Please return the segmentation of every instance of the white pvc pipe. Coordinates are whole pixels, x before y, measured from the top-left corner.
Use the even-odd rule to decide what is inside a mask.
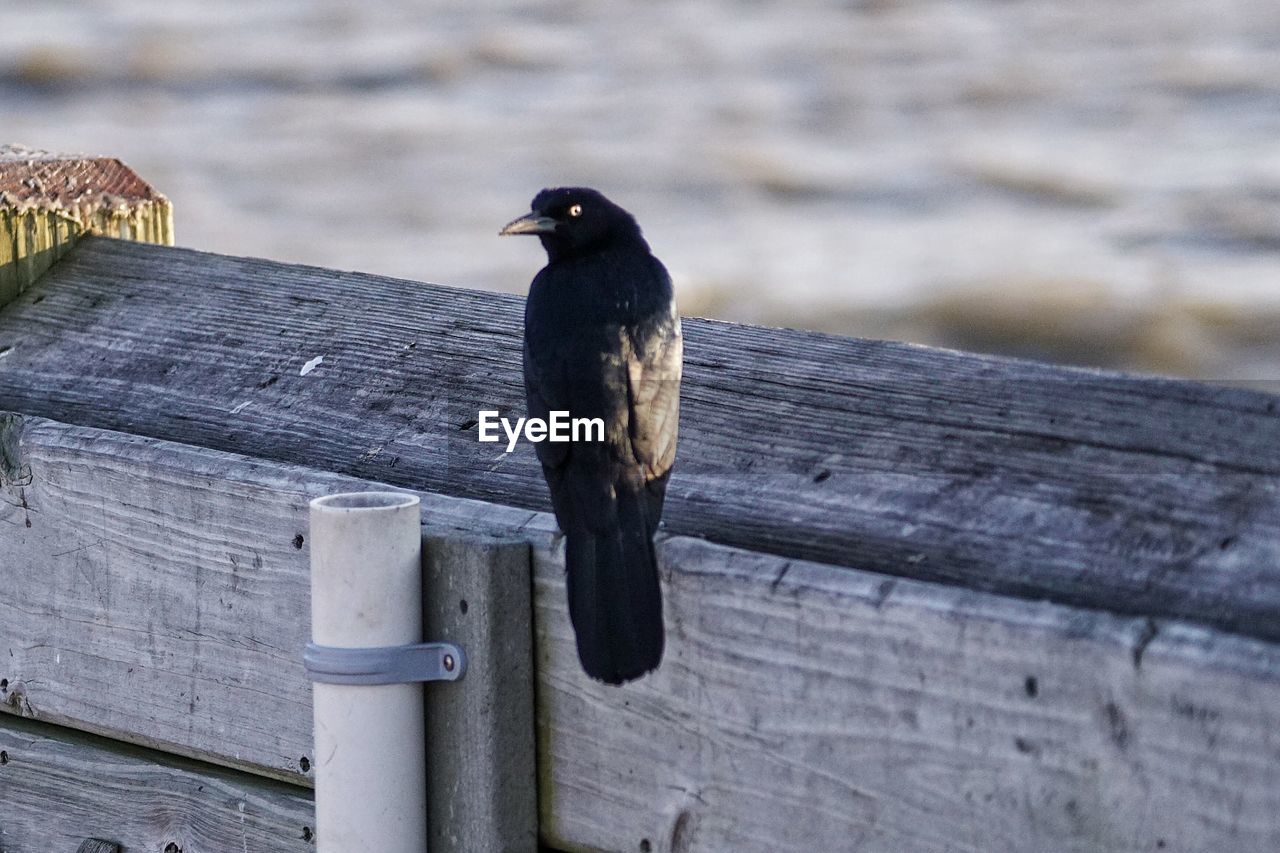
[[[355,851],[423,853],[427,846],[426,819],[423,690],[422,684],[364,686],[315,683],[313,687],[316,844],[318,853],[351,853]],[[310,503],[312,639],[318,645],[354,648],[410,644],[422,641],[420,508],[418,496],[388,491],[333,495],[315,499]]]

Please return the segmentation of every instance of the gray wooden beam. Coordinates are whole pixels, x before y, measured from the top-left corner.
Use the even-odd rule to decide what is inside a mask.
[[[424,632],[428,638],[458,643],[468,652],[468,670],[462,683],[427,686],[426,701],[428,749],[428,818],[429,846],[432,853],[487,851],[537,851],[537,788],[534,722],[532,583],[529,543],[521,541],[431,536],[424,543]]]
[[[564,591],[560,562],[536,548],[541,761],[552,769],[542,793],[542,836],[572,849],[679,851],[779,851],[856,850],[862,853],[936,853],[1278,850],[1280,837],[1280,647],[1175,622],[1156,622],[1025,601],[757,554],[676,536],[661,547],[669,634],[667,657],[657,675],[615,691],[576,676],[572,629],[561,616]]]
[[[91,853],[180,850],[189,853],[204,851],[309,851],[314,849],[311,792],[304,789],[181,759],[30,720],[0,714],[0,848],[9,853],[40,853],[75,850]]]
[[[564,849],[767,850],[968,851],[1272,850],[1280,848],[1280,652],[1276,645],[1172,620],[1118,617],[1104,612],[1031,602],[735,549],[678,536],[659,543],[670,642],[658,673],[616,690],[590,681],[580,671],[564,606],[562,546],[547,515],[424,493],[425,515],[439,532],[459,530],[528,541],[532,546],[540,828],[542,841]],[[311,719],[296,649],[306,634],[306,543],[298,541],[308,495],[363,486],[350,478],[164,442],[29,418],[16,440],[26,484],[8,486],[0,513],[0,604],[0,707],[301,779],[297,759],[309,749]]]
[[[1280,640],[1280,398],[1255,392],[1078,370],[896,344],[692,320],[687,321],[681,448],[666,507],[668,530],[753,550],[1137,615],[1185,618],[1260,637]],[[478,409],[522,413],[519,298],[361,275],[90,238],[0,316],[0,408],[308,465],[401,486],[546,510],[546,491],[533,453],[475,441]]]
[[[4,442],[24,477],[6,483],[0,508],[0,635],[9,657],[0,656],[0,708],[308,785],[311,765],[310,692],[300,657],[309,635],[308,499],[317,495],[370,488],[369,482],[148,439],[32,419],[0,419],[8,427]],[[521,670],[521,642],[529,657],[528,544],[472,541],[478,533],[517,533],[530,512],[425,497],[432,597],[442,611],[427,614],[432,626],[466,639],[476,663],[472,692],[506,704],[492,719],[503,735],[472,756],[474,761],[491,760],[494,749],[504,751],[512,769],[519,767],[518,715],[531,716],[527,662]],[[453,618],[454,594],[469,595],[478,608],[465,619]],[[479,748],[478,719],[456,724],[453,732]],[[432,537],[461,533],[469,539],[447,547]],[[484,651],[489,642],[501,643],[501,666]],[[450,708],[465,714],[477,710],[469,696]]]

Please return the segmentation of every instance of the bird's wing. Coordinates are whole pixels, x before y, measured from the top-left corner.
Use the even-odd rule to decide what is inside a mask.
[[[679,389],[682,371],[682,337],[679,317],[673,313],[637,336],[623,334],[623,359],[627,373],[630,445],[636,461],[642,467],[645,483],[663,481],[673,465],[677,446],[679,411]]]

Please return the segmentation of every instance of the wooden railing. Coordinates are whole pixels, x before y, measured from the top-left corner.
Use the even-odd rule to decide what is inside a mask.
[[[476,441],[478,409],[521,412],[519,298],[89,237],[0,312],[0,382],[4,491],[0,512],[0,700],[13,717],[0,719],[0,844],[7,850],[61,849],[73,837],[118,838],[141,849],[305,849],[311,842],[307,795],[311,715],[299,651],[308,634],[306,498],[381,483],[422,493],[427,535],[515,542],[524,559],[494,548],[466,558],[473,574],[526,559],[533,573],[532,613],[496,628],[533,633],[539,838],[553,848],[626,850],[1274,850],[1280,842],[1280,488],[1280,398],[1252,391],[1072,369],[896,344],[687,319],[681,444],[660,549],[669,640],[661,670],[623,689],[600,686],[581,674],[564,608],[562,552],[533,453]]]

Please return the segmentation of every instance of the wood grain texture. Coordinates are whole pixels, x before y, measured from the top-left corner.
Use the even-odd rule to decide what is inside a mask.
[[[1263,638],[1280,639],[1280,398],[1255,392],[1068,369],[896,344],[693,320],[685,323],[686,359],[680,449],[665,514],[668,530],[759,551],[1131,614],[1180,617]],[[546,510],[546,490],[530,447],[505,455],[500,446],[475,441],[478,409],[521,414],[520,299],[371,276],[89,239],[0,316],[0,408],[311,466],[411,488]],[[322,355],[324,361],[302,376],[302,366]]]
[[[1274,851],[1280,845],[1280,649],[1273,644],[1176,621],[1123,617],[761,554],[682,537],[660,541],[668,635],[667,657],[657,674],[619,689],[589,681],[580,670],[564,605],[562,548],[549,515],[424,493],[424,509],[434,528],[524,539],[532,548],[541,841],[559,848],[668,851],[857,849],[861,851]],[[306,636],[306,547],[293,547],[308,495],[362,487],[350,478],[185,446],[31,418],[16,440],[25,485],[10,485],[0,509],[0,549],[19,558],[0,565],[0,702],[7,709],[251,766],[300,780],[296,762],[311,740],[305,681],[292,649]],[[195,681],[197,703],[179,695]]]
[[[29,419],[10,423],[0,446],[16,447],[21,478],[6,485],[0,513],[0,641],[0,705],[3,709],[308,785],[311,760],[311,699],[300,656],[309,635],[309,566],[307,501],[317,495],[370,488],[366,482],[143,438]],[[485,514],[475,502],[455,502],[453,515],[428,498],[433,532],[449,532],[451,517],[474,535],[501,526],[510,533],[532,514],[518,510],[494,512],[487,526],[470,521]],[[449,563],[438,570],[466,569]]]
[[[541,793],[543,838],[571,849],[698,851],[856,850],[860,853],[1023,853],[1027,851],[1273,851],[1280,848],[1280,648],[1182,623],[1160,623],[1013,599],[736,550],[692,539],[672,538],[662,545],[669,638],[668,656],[655,676],[613,691],[575,673],[573,633],[558,613],[563,592],[559,562],[546,558],[536,561],[542,762],[553,769]]]
[[[311,791],[111,742],[62,728],[0,714],[0,843],[5,853],[45,853],[76,850],[91,853],[138,851],[201,853],[314,851]]]
[[[41,276],[50,266],[71,249],[80,232],[77,222],[60,213],[40,210],[17,210],[0,202],[0,307],[6,305]]]
[[[187,754],[252,767],[262,765],[288,778],[311,752],[309,728],[278,725],[278,718],[310,718],[310,689],[302,673],[301,650],[308,638],[308,562],[293,540],[307,532],[306,482],[279,475],[253,481],[224,476],[221,460],[189,453],[157,458],[148,439],[68,432],[39,426],[22,432],[19,445],[26,486],[10,486],[0,513],[5,559],[0,568],[0,615],[7,656],[0,659],[8,685],[0,685],[0,699],[28,715]]]
[[[532,608],[532,581],[529,543],[521,541],[453,537],[429,537],[424,543],[424,633],[427,638],[458,643],[468,654],[468,668],[463,682],[426,686],[426,727],[431,760],[428,765],[428,845],[432,853],[471,853],[475,851],[534,853],[538,844]]]
[[[118,844],[100,839],[91,838],[83,841],[77,848],[76,853],[121,853],[121,849]]]

